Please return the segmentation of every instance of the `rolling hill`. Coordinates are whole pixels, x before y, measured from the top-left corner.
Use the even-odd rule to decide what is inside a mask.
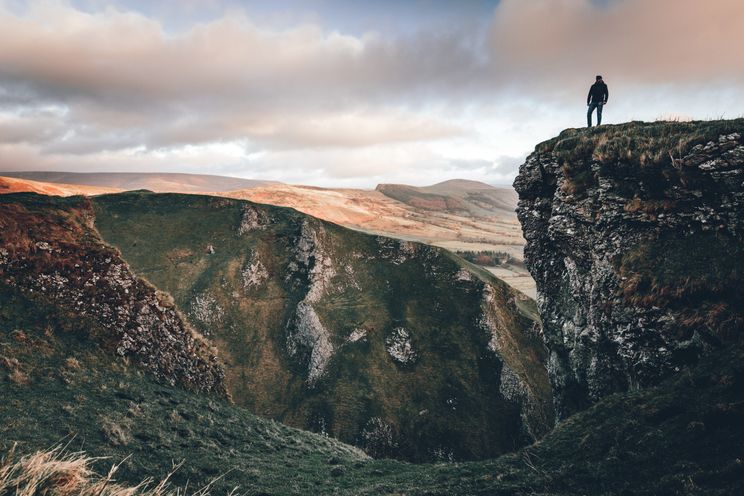
[[[298,427],[328,434],[376,453],[416,460],[481,458],[506,451],[541,435],[551,423],[550,405],[542,400],[548,393],[542,345],[533,330],[535,315],[533,302],[486,272],[438,248],[349,230],[291,210],[218,197],[127,193],[93,198],[96,228],[106,242],[116,246],[134,271],[171,295],[192,325],[215,344],[226,364],[226,381],[233,400],[255,412]],[[382,446],[375,439],[384,431],[391,436]]]
[[[487,219],[499,214],[503,215],[512,213],[516,210],[517,198],[516,192],[512,188],[504,187],[498,188],[481,182],[458,179],[438,183],[427,187],[417,187],[399,184],[381,184],[377,186],[376,190],[389,197],[416,208],[434,211]]]
[[[83,173],[71,172],[32,171],[18,171],[14,172],[2,172],[3,176],[36,181],[41,182],[71,184],[82,186],[92,186],[112,190],[138,190],[142,189],[157,192],[203,193],[221,192],[272,184],[272,182],[213,175],[173,173],[110,172]]]
[[[36,181],[28,179],[24,179],[9,177],[0,177],[0,194],[16,193],[23,192],[32,192],[40,194],[55,196],[92,195],[117,192],[122,190],[115,188],[100,186],[88,186],[76,184],[54,183]]]

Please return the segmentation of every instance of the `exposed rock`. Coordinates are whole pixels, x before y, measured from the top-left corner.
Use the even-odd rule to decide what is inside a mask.
[[[355,273],[351,262],[344,264],[343,267],[343,271],[345,276],[346,282],[348,286],[357,290],[361,291],[362,289],[355,276]],[[339,290],[343,290],[344,288],[340,286]]]
[[[289,278],[307,278],[309,282],[308,289],[304,299],[310,303],[317,303],[329,288],[331,280],[336,274],[333,261],[326,245],[323,241],[325,234],[323,227],[318,223],[305,219],[302,223],[295,247],[294,258],[290,263],[287,270]]]
[[[374,457],[383,457],[388,456],[394,452],[398,445],[396,432],[391,424],[379,417],[371,417],[362,431],[362,439],[364,448],[367,453]]]
[[[525,253],[527,265],[537,284],[538,304],[543,323],[545,340],[550,352],[549,368],[558,418],[563,418],[613,392],[656,384],[662,378],[697,361],[700,355],[735,338],[744,323],[741,262],[744,232],[744,120],[723,122],[634,124],[606,127],[591,131],[570,130],[537,147],[522,166],[514,184],[520,196],[518,212],[527,242]]]
[[[519,403],[526,399],[527,395],[528,395],[526,386],[519,376],[517,376],[511,368],[504,364],[501,371],[499,390],[503,397],[508,400]]]
[[[203,325],[202,329],[207,336],[209,333],[209,328],[213,326],[218,325],[222,322],[224,315],[224,311],[211,293],[207,292],[195,296],[191,304],[189,315],[196,321]]]
[[[367,330],[362,328],[355,328],[350,334],[347,339],[347,342],[352,343],[359,341],[367,337]]]
[[[376,238],[382,259],[392,261],[393,264],[400,265],[415,256],[420,245],[409,241],[391,239],[386,237],[379,236]]]
[[[307,384],[313,386],[323,374],[333,354],[334,349],[330,339],[330,334],[321,322],[313,307],[307,301],[302,301],[298,305],[295,315],[288,328],[287,345],[290,356],[302,355],[303,350],[309,350]]]
[[[310,220],[306,219],[302,223],[298,240],[296,244],[294,266],[289,267],[289,277],[306,277],[309,281],[304,299],[298,304],[294,316],[287,324],[287,346],[290,356],[297,356],[308,362],[307,384],[312,387],[323,374],[334,352],[329,331],[324,327],[312,305],[318,303],[330,285],[330,281],[336,274],[331,257],[326,251],[321,240],[325,236],[321,225],[312,225]]]
[[[401,364],[412,364],[416,362],[417,355],[412,346],[410,335],[406,329],[401,327],[399,327],[394,329],[390,335],[385,340],[387,350],[390,356],[397,362]]]
[[[245,266],[241,272],[241,276],[243,284],[243,288],[246,290],[259,289],[268,278],[269,274],[266,268],[256,254],[254,253],[250,261]]]
[[[244,207],[240,225],[238,227],[238,234],[242,236],[243,235],[255,231],[264,229],[272,222],[265,210],[256,208],[257,207],[251,204],[246,204]]]
[[[501,336],[505,334],[508,328],[505,315],[506,309],[497,303],[497,298],[493,286],[489,285],[485,285],[483,292],[483,300],[481,306],[483,313],[480,322],[481,326],[489,335],[488,349],[495,353],[502,353]]]
[[[40,241],[42,242],[36,242],[35,244],[36,248],[41,250],[48,251],[52,251],[52,249],[49,243],[44,241]]]
[[[169,299],[132,273],[116,251],[103,244],[95,231],[90,228],[88,218],[93,215],[88,204],[82,203],[62,212],[38,199],[34,212],[19,204],[7,203],[0,205],[0,243],[4,246],[0,263],[0,283],[19,289],[28,295],[56,305],[74,318],[89,318],[103,329],[99,338],[106,348],[123,357],[129,357],[160,380],[199,391],[226,394],[223,368],[204,339],[189,329]]]

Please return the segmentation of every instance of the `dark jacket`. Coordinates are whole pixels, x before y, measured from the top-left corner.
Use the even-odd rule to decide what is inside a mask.
[[[606,103],[608,99],[608,89],[606,84],[602,81],[598,81],[592,85],[589,91],[587,98],[587,104],[596,103]]]

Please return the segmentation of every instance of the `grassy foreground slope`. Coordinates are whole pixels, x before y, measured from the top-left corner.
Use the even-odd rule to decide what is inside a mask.
[[[121,481],[135,485],[148,476],[160,480],[170,472],[174,463],[184,463],[173,475],[174,485],[197,488],[220,476],[211,494],[224,494],[239,485],[239,494],[262,495],[304,494],[509,495],[632,494],[637,495],[723,495],[740,494],[744,489],[744,436],[741,427],[744,414],[744,351],[735,348],[705,359],[700,366],[650,389],[610,396],[591,408],[566,420],[537,444],[492,461],[414,465],[390,460],[370,460],[357,450],[326,437],[297,430],[253,416],[240,407],[152,381],[148,375],[92,346],[88,336],[91,330],[71,321],[52,307],[42,306],[5,287],[0,293],[0,423],[0,450],[5,453],[18,441],[17,452],[26,453],[47,448],[64,439],[71,450],[84,449],[89,455],[112,457],[95,463],[99,473],[105,473],[112,464],[126,459],[116,476]]]
[[[114,359],[89,338],[99,330],[89,322],[71,320],[56,308],[29,299],[11,288],[3,287],[0,291],[0,434],[0,447],[4,453],[16,443],[19,454],[47,448],[60,442],[69,443],[69,450],[84,450],[91,455],[112,457],[97,464],[98,471],[105,471],[111,463],[126,460],[118,474],[120,478],[136,483],[149,477],[162,480],[180,461],[185,463],[173,476],[173,483],[183,486],[190,480],[193,487],[203,485],[230,470],[215,486],[215,494],[224,494],[232,487],[240,485],[244,493],[302,494],[323,488],[333,468],[328,462],[332,457],[340,466],[366,462],[367,458],[361,451],[326,437],[293,429],[276,422],[259,418],[223,400],[155,382],[150,375],[122,360]]]
[[[93,198],[96,227],[106,241],[118,247],[133,270],[172,295],[188,320],[215,345],[226,365],[226,381],[234,402],[258,413],[294,426],[325,433],[365,448],[370,454],[417,460],[488,458],[514,449],[547,431],[552,420],[551,403],[541,338],[532,331],[536,316],[533,302],[497,279],[441,249],[352,231],[287,209],[216,197],[127,193]]]

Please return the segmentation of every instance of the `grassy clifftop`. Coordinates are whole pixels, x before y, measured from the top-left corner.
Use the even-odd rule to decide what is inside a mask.
[[[570,163],[582,160],[592,160],[609,165],[624,162],[642,167],[662,167],[672,164],[672,160],[680,160],[696,146],[718,141],[720,137],[742,132],[744,125],[744,119],[676,122],[663,121],[653,122],[637,121],[614,125],[607,125],[590,128],[566,129],[557,136],[536,145],[536,152],[554,152],[558,159],[565,163]]]

